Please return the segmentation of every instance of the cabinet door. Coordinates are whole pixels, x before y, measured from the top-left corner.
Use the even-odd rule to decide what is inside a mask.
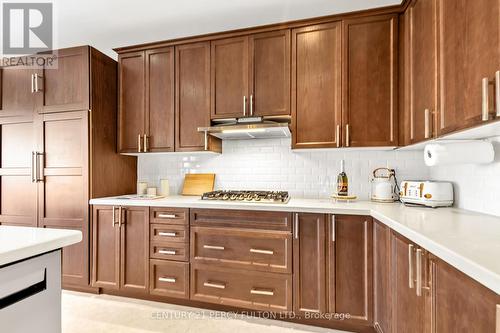
[[[498,326],[500,323],[500,296],[480,284],[441,260],[435,258],[431,261],[432,265],[434,309],[433,318],[435,332],[498,332]]]
[[[125,290],[143,293],[147,293],[149,289],[149,207],[122,207],[121,220],[121,236],[120,245],[121,249],[120,262],[120,289]]]
[[[211,41],[211,118],[242,117],[249,114],[248,105],[249,92],[248,77],[249,68],[248,53],[248,36],[231,38]]]
[[[340,147],[341,105],[341,26],[340,22],[335,22],[292,30],[292,127],[293,131],[292,148],[302,148]]]
[[[391,278],[391,255],[390,248],[391,242],[390,235],[390,228],[375,220],[373,222],[373,260],[374,302],[374,324],[377,328],[379,332],[391,332],[391,308],[392,296],[391,291],[392,287]]]
[[[35,93],[37,97],[37,102],[36,109],[40,113],[67,111],[89,110],[90,106],[89,83],[89,47],[85,46],[52,51],[57,58],[56,68],[45,68],[37,80],[35,87],[39,87]]]
[[[145,56],[144,52],[131,52],[133,53],[121,54],[119,57],[119,112],[118,127],[119,135],[118,146],[120,152],[138,152],[140,147],[142,151],[143,144],[141,140],[146,131],[145,124],[146,117],[145,114],[145,90],[144,86],[145,82]]]
[[[146,126],[146,140],[143,144],[144,151],[159,152],[174,151],[174,79],[175,75],[174,66],[174,47],[163,48],[146,51]]]
[[[37,198],[36,193],[37,185],[33,178],[33,167],[34,157],[32,153],[35,151],[35,139],[34,126],[32,116],[25,119],[15,119],[18,117],[8,117],[4,118],[0,118],[0,138],[1,142],[0,157],[0,224],[4,225],[37,226]]]
[[[437,33],[436,28],[437,22],[436,1],[432,0],[416,0],[408,7],[409,41],[409,106],[408,110],[409,114],[409,135],[410,143],[416,143],[434,137],[435,133],[434,128],[435,121],[434,120],[437,113],[437,81],[438,77],[437,62]]]
[[[335,304],[330,304],[329,312],[344,313],[349,313],[353,323],[370,324],[372,321],[373,270],[372,233],[372,222],[371,217],[363,216],[335,215],[335,273],[334,278],[329,283],[331,288],[335,288]]]
[[[196,151],[205,149],[204,134],[197,131],[198,127],[210,126],[210,42],[203,42],[201,43],[189,44],[176,47],[176,64],[175,68],[176,76],[176,106],[175,110],[176,116],[176,136],[175,151]]]
[[[324,214],[315,214],[299,213],[295,215],[294,238],[293,237],[294,293],[294,309],[298,312],[314,312],[325,313],[327,309],[326,294],[327,296],[326,281],[326,218]]]
[[[290,30],[279,31],[263,33],[250,36],[249,43],[250,53],[249,58],[251,63],[250,80],[251,89],[250,96],[249,114],[258,116],[281,115],[290,115]]]
[[[397,42],[398,38],[397,15],[385,15],[347,20],[344,21],[344,43],[343,84],[343,122],[345,126],[344,145],[351,147],[396,146],[398,136],[397,129]]]
[[[0,105],[0,116],[17,116],[21,115],[32,116],[35,105],[35,95],[32,91],[32,76],[34,72],[33,69],[23,69],[16,66],[5,66],[0,69],[1,88]]]
[[[500,70],[500,0],[459,1],[455,0],[438,0],[439,16],[439,38],[440,42],[439,55],[440,77],[440,107],[438,131],[439,135],[466,128],[482,123],[482,78],[488,78],[493,81],[495,72]],[[489,90],[489,100],[490,110],[493,111],[493,84]],[[490,115],[490,119],[494,116]]]
[[[427,313],[427,306],[428,296],[416,296],[415,284],[416,276],[415,278],[416,269],[415,256],[416,246],[401,236],[391,233],[392,284],[393,288],[392,292],[395,296],[392,300],[393,332],[430,332],[430,319]]]
[[[37,121],[38,150],[41,154],[38,158],[39,172],[38,193],[38,202],[39,226],[49,228],[64,228],[78,230],[83,233],[83,241],[63,249],[62,267],[63,285],[78,285],[87,286],[89,282],[89,238],[88,231],[89,219],[88,202],[89,198],[88,147],[88,111],[77,111],[75,112],[53,113],[42,114]]]
[[[117,223],[118,219],[118,207],[110,206],[93,206],[92,223],[92,286],[110,289],[119,289],[120,259],[120,229]]]

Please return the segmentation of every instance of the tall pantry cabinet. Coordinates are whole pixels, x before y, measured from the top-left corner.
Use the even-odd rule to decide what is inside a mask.
[[[82,242],[63,249],[62,268],[63,287],[81,289],[89,286],[90,212],[88,201],[92,198],[126,193],[135,191],[136,175],[136,158],[117,154],[116,144],[117,102],[117,65],[115,61],[89,46],[84,46],[54,51],[58,59],[57,68],[32,69],[9,67],[1,70],[0,146],[0,224],[49,228],[58,228],[80,230],[83,234]]]

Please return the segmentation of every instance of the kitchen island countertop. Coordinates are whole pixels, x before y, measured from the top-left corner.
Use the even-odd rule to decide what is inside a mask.
[[[299,212],[360,215],[369,215],[383,223],[395,231],[422,247],[500,295],[500,217],[493,216],[455,208],[440,208],[408,207],[400,203],[384,204],[367,201],[337,202],[327,199],[298,199],[292,198],[287,204],[249,203],[210,201],[202,200],[198,197],[171,196],[167,198],[153,200],[133,199],[124,196],[95,199],[90,200],[91,205],[135,206],[224,209]]]

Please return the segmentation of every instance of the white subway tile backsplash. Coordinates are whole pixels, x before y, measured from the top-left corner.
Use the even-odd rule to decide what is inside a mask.
[[[406,176],[414,179],[429,178],[429,170],[423,163],[423,158],[415,159],[415,152],[332,150],[293,151],[290,147],[290,139],[257,140],[223,141],[223,154],[178,154],[160,155],[156,154],[140,155],[138,159],[138,180],[149,182],[153,186],[159,186],[160,179],[165,178],[169,179],[171,193],[181,193],[184,173],[216,173],[216,189],[243,189],[288,190],[293,197],[325,198],[333,193],[341,159],[346,160],[346,171],[349,177],[351,192],[363,199],[368,199],[370,194],[370,179],[374,168],[388,166],[396,169],[399,181]]]

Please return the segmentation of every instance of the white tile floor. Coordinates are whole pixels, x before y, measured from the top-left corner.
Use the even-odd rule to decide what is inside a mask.
[[[319,332],[342,333],[342,331],[332,330],[265,319],[244,317],[233,315],[228,319],[225,313],[161,303],[104,295],[94,295],[67,291],[63,291],[62,302],[62,321],[63,333],[151,333],[155,332],[182,333],[198,332],[209,333],[239,333],[243,332],[274,333],[293,333]]]

